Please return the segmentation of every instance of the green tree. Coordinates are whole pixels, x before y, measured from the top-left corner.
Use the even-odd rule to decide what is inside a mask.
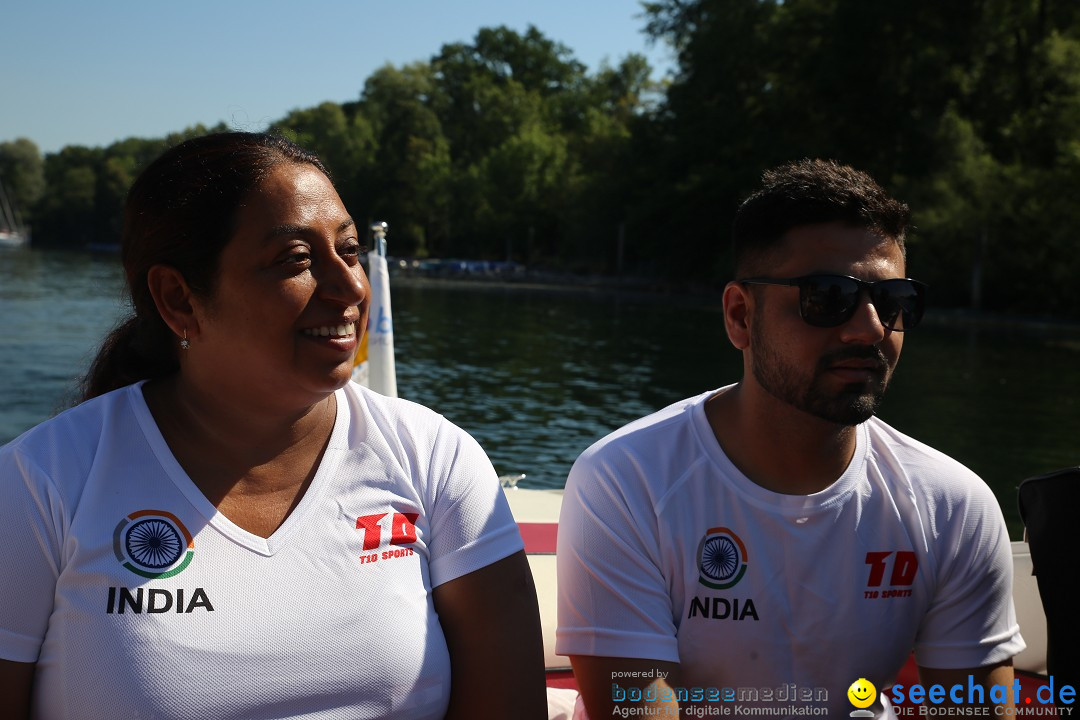
[[[19,213],[24,223],[33,223],[32,210],[45,192],[44,161],[36,144],[25,138],[19,138],[13,141],[0,143],[0,180],[6,188],[12,202]]]
[[[557,243],[560,215],[567,203],[567,193],[574,173],[565,138],[561,134],[547,132],[538,122],[524,127],[488,154],[479,167],[485,190],[485,201],[480,219],[487,225],[484,235],[490,244],[480,250],[486,257],[499,257],[504,249],[511,255],[515,238],[532,241],[528,253],[549,262],[557,256],[559,249]]]
[[[439,118],[430,105],[435,82],[429,65],[418,63],[399,69],[388,66],[379,69],[366,82],[357,110],[371,125],[378,145],[366,183],[371,218],[391,220],[391,237],[395,253],[416,255],[441,254],[450,232],[449,203],[450,149]]]
[[[643,55],[629,54],[614,67],[603,65],[580,94],[584,108],[577,126],[568,136],[569,152],[574,161],[575,174],[567,179],[567,208],[563,219],[563,246],[559,256],[569,268],[594,273],[621,271],[625,256],[620,255],[619,244],[635,214],[641,188],[652,184],[648,174],[653,166],[647,140],[655,123],[653,116],[661,94],[658,84],[651,79],[651,69]],[[630,266],[638,258],[629,255]]]
[[[436,86],[430,100],[449,142],[454,182],[450,189],[452,213],[452,248],[464,255],[506,256],[594,270],[608,268],[606,248],[614,248],[614,238],[628,202],[623,192],[634,124],[641,120],[650,86],[648,65],[642,56],[628,56],[616,68],[605,67],[592,78],[564,45],[549,39],[532,26],[523,35],[502,27],[480,30],[472,42],[446,45],[431,61]],[[594,233],[595,228],[605,229],[606,237]]]
[[[34,243],[78,247],[82,247],[96,240],[95,225],[95,200],[97,184],[97,167],[103,154],[102,149],[93,149],[80,146],[67,146],[57,153],[46,155],[44,168],[47,190],[34,210],[36,221]]]
[[[513,135],[541,109],[544,121],[566,124],[565,109],[576,109],[576,103],[566,103],[566,98],[582,90],[585,79],[585,67],[573,58],[568,48],[547,38],[531,25],[523,35],[505,27],[480,29],[471,44],[459,43],[445,45],[431,61],[439,92],[433,97],[434,105],[453,149],[455,164],[475,165],[491,148],[496,147]],[[536,96],[544,100],[538,107],[534,100]]]
[[[930,261],[928,271],[950,289],[934,299],[964,305],[978,299],[986,309],[1051,308],[1077,313],[1076,290],[1045,285],[1046,275],[1075,274],[1075,212],[1062,191],[1077,188],[1073,144],[1077,135],[1079,5],[1059,0],[886,0],[870,3],[853,0],[664,0],[647,4],[650,32],[671,42],[679,54],[680,70],[653,135],[657,160],[648,194],[656,200],[640,202],[639,226],[669,218],[685,268],[722,281],[726,276],[724,249],[734,209],[765,167],[807,156],[832,157],[868,171],[913,206],[919,232],[912,240],[912,258]]]
[[[81,248],[91,244],[113,246],[120,242],[123,206],[129,187],[139,172],[166,148],[190,137],[227,129],[222,123],[212,128],[196,125],[162,139],[130,138],[116,142],[106,148],[66,147],[59,152],[46,155],[44,162],[45,191],[33,208],[35,216],[34,244],[39,244]]]
[[[363,194],[368,188],[365,180],[374,169],[377,143],[372,126],[363,115],[348,111],[341,104],[325,102],[313,108],[295,110],[270,126],[269,131],[282,134],[317,154],[331,172],[338,190],[347,208],[354,212],[361,212],[368,200]]]

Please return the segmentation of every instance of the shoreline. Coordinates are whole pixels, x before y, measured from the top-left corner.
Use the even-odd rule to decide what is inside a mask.
[[[614,296],[625,299],[645,302],[657,298],[680,305],[715,306],[718,312],[722,303],[722,288],[701,285],[679,286],[659,278],[636,276],[577,275],[552,271],[529,270],[522,266],[513,264],[511,273],[490,273],[462,272],[451,274],[436,274],[404,268],[402,263],[409,263],[409,259],[389,257],[391,287],[431,287],[506,290],[577,295],[588,297]],[[981,310],[959,307],[936,307],[930,304],[922,325],[937,329],[958,328],[1041,334],[1063,333],[1063,345],[1080,350],[1080,318],[1074,319],[1050,316],[1017,315],[1006,312]],[[72,252],[100,261],[114,260],[118,269],[120,264],[118,255],[111,247],[107,252],[100,248],[23,247],[5,249],[12,254]]]
[[[454,289],[471,289],[485,288],[494,291],[514,290],[600,297],[615,297],[645,301],[655,298],[700,306],[714,305],[719,312],[722,302],[722,289],[698,287],[677,288],[666,282],[635,277],[619,278],[549,273],[511,277],[468,275],[444,277],[402,271],[391,265],[391,287],[438,287]],[[1048,333],[1059,332],[1074,337],[1080,351],[1080,321],[1046,316],[1031,316],[956,307],[935,307],[930,305],[921,325],[940,329],[952,327],[971,329],[993,329],[998,331]]]

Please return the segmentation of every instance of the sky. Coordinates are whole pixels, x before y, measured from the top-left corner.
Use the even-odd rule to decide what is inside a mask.
[[[293,109],[311,107],[325,101],[346,102],[358,99],[366,78],[379,67],[428,60],[446,43],[469,42],[480,28],[504,25],[521,33],[534,24],[544,35],[569,47],[575,58],[594,72],[605,61],[613,65],[630,52],[645,54],[658,78],[675,66],[670,50],[661,43],[651,44],[643,31],[645,22],[639,0],[313,0],[286,2],[282,0],[98,0],[5,0],[0,14],[5,60],[0,66],[0,142],[26,136],[45,154],[69,145],[104,146],[128,137],[156,138],[198,123],[209,126],[221,121],[239,130],[261,130]]]

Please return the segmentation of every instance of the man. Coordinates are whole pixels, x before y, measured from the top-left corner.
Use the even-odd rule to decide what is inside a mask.
[[[596,719],[643,705],[668,718],[696,703],[753,706],[771,715],[797,715],[812,707],[837,718],[871,703],[870,696],[890,684],[914,648],[922,685],[965,686],[957,699],[991,702],[991,685],[1012,685],[1011,657],[1024,648],[1012,607],[1010,545],[1000,510],[989,487],[963,466],[873,417],[899,359],[903,338],[921,320],[926,286],[906,278],[904,243],[910,213],[864,173],[827,161],[802,161],[765,173],[763,188],[744,201],[733,224],[736,279],[724,288],[724,321],[730,342],[743,353],[744,375],[741,382],[686,400],[624,427],[586,450],[569,475],[560,523],[558,653],[570,656],[589,715]],[[869,709],[878,717],[888,712],[880,696]],[[858,704],[847,692],[864,692]]]

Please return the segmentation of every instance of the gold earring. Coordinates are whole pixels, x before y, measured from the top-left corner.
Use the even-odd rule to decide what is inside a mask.
[[[187,332],[185,327],[184,331],[184,335],[180,342],[180,350],[188,350],[190,346],[190,343],[187,336]]]

